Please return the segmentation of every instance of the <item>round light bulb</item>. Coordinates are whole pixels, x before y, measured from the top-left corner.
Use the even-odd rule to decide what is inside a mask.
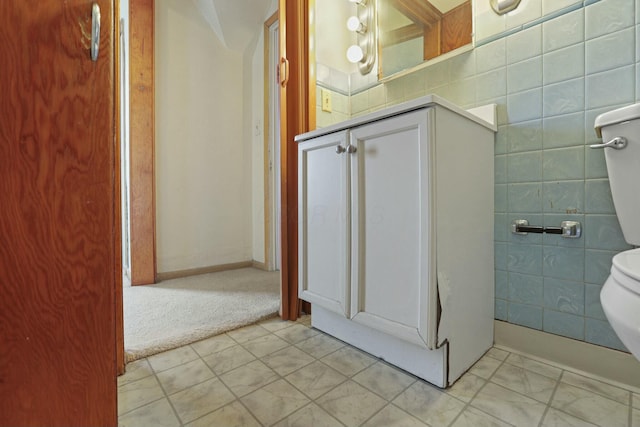
[[[364,53],[361,47],[357,45],[351,45],[347,50],[347,59],[352,63],[357,63],[361,61],[364,57]]]
[[[359,30],[362,24],[361,23],[359,19],[355,16],[351,16],[347,21],[347,28],[351,31],[355,32]]]

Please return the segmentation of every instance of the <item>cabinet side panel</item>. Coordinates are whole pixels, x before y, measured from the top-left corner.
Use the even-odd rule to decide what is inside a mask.
[[[443,108],[436,108],[436,180],[437,274],[439,294],[442,306],[442,313],[438,333],[438,342],[449,341],[449,382],[453,381],[474,363],[493,344],[494,290],[493,230],[494,194],[493,185],[494,133]]]

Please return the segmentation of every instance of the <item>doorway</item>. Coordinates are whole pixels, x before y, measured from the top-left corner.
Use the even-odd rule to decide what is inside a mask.
[[[148,73],[156,78],[143,94],[154,93],[151,112],[157,117],[153,142],[155,174],[157,185],[156,212],[146,211],[147,217],[157,214],[158,264],[161,282],[154,285],[125,289],[125,335],[132,337],[130,325],[143,329],[143,322],[153,319],[157,312],[147,312],[139,322],[134,318],[144,312],[143,306],[135,303],[135,293],[146,293],[141,304],[147,304],[151,293],[164,295],[181,286],[176,280],[205,275],[224,269],[255,266],[260,269],[269,269],[263,262],[267,253],[262,235],[256,240],[254,261],[242,253],[243,261],[236,262],[238,251],[243,250],[251,231],[251,207],[261,210],[254,217],[261,235],[266,232],[262,227],[264,212],[270,212],[269,200],[261,193],[253,206],[251,188],[263,189],[271,176],[262,157],[277,161],[277,154],[268,157],[265,147],[265,135],[248,135],[245,130],[250,118],[242,108],[251,104],[236,96],[221,96],[232,91],[237,95],[247,80],[241,56],[225,48],[198,13],[202,13],[194,5],[185,6],[178,0],[151,2],[152,7],[144,10],[150,18],[146,26],[137,24],[135,13],[131,11],[130,78],[130,135],[128,139],[132,150],[129,168],[131,172],[131,264],[133,277],[140,265],[137,261],[136,206],[137,182],[136,148],[142,140],[133,127],[142,120],[135,100],[141,95],[136,87],[137,69],[141,63],[139,44],[135,39],[141,32],[147,37],[144,54],[154,68]],[[180,35],[199,35],[197,44],[180,45],[175,37],[169,37],[168,27]],[[254,54],[261,66],[253,71],[258,84],[263,79],[262,53],[264,49],[262,41]],[[252,173],[246,172],[251,164],[245,161],[256,153],[257,179],[253,188]],[[224,306],[250,308],[252,312],[260,306],[246,301]],[[256,104],[255,116],[258,122],[266,122],[262,105]],[[273,314],[277,314],[279,299],[279,275],[272,288],[277,302]],[[262,14],[252,31],[261,32],[265,18]],[[261,83],[254,93],[256,102],[264,92]],[[174,105],[180,105],[181,120],[176,120]],[[194,310],[198,315],[216,312],[210,309]],[[212,69],[221,77],[209,82],[204,76],[211,79]],[[175,254],[195,257],[188,260],[173,258]],[[134,347],[128,338],[126,351],[131,354]],[[152,306],[167,311],[167,304],[159,303]],[[211,123],[218,123],[215,135],[211,135]],[[272,174],[276,175],[279,168],[271,163]],[[209,102],[217,96],[226,102]],[[151,341],[151,334],[144,333],[143,339]],[[195,316],[185,316],[186,320],[195,322]],[[201,51],[216,53],[202,57]],[[159,331],[176,329],[159,327]],[[189,269],[189,262],[198,267]],[[147,48],[153,42],[156,49]],[[192,82],[207,82],[203,86]],[[262,275],[274,275],[261,270]],[[206,260],[215,261],[207,265]],[[186,303],[180,307],[191,307]]]

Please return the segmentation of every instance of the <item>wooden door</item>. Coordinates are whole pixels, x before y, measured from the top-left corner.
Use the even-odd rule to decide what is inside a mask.
[[[433,193],[431,141],[430,110],[421,110],[355,128],[350,133],[350,144],[358,149],[351,156],[351,209],[352,227],[351,310],[352,320],[420,346],[435,349],[437,321],[437,292],[435,272],[435,243],[431,201]]]
[[[347,131],[325,135],[299,144],[298,167],[298,207],[299,217],[298,221],[300,242],[298,259],[299,267],[299,294],[301,299],[349,318],[349,280],[348,273],[350,229],[348,218],[349,179],[348,174]]]
[[[116,379],[115,286],[120,286],[121,272],[117,270],[119,215],[116,210],[117,142],[114,136],[114,117],[113,0],[97,0],[101,10],[100,54],[96,63],[90,60],[91,0],[46,1],[32,0],[7,0],[0,3],[0,201],[0,425],[113,425],[117,424]]]

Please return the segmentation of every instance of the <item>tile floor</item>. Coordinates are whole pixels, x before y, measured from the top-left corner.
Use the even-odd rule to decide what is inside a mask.
[[[386,427],[463,426],[574,426],[631,427],[640,426],[640,394],[499,348],[493,348],[449,390],[439,389],[310,327],[310,317],[305,317],[294,323],[272,319],[138,361],[127,365],[127,373],[118,379],[119,426],[221,426],[225,427],[288,426],[320,427],[347,426]]]

